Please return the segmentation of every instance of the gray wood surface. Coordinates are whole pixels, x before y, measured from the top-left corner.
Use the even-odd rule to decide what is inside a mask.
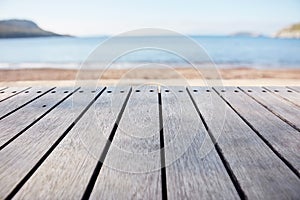
[[[295,105],[273,94],[265,89],[258,87],[241,87],[242,90],[247,94],[255,99],[263,105],[274,114],[294,127],[298,130],[300,130],[300,108]],[[247,92],[250,91],[252,92]]]
[[[197,104],[199,110],[207,124],[208,127],[212,134],[220,131],[218,125],[225,117],[225,121],[222,128],[222,133],[217,140],[217,143],[220,148],[222,153],[238,182],[245,194],[250,199],[295,199],[299,198],[300,184],[300,180],[273,152],[256,134],[224,101],[216,106],[212,108],[207,105],[211,98],[215,99],[220,98],[215,92],[205,92],[204,88],[193,87],[190,91]],[[225,106],[226,110],[226,115],[214,115],[214,121],[210,120],[211,112],[218,113],[222,113],[219,109]],[[193,92],[196,88],[199,92]]]
[[[8,88],[9,87],[0,87],[0,91],[1,91]]]
[[[91,199],[162,199],[162,194],[161,178],[160,141],[159,116],[158,88],[153,86],[134,87],[132,94],[125,109],[117,130],[102,167],[91,195]]]
[[[47,115],[24,133],[0,152],[1,163],[0,168],[0,183],[1,187],[0,194],[0,199],[3,199],[7,197],[25,177],[28,173],[32,173],[31,171],[34,167],[42,158],[49,150],[64,134],[67,129],[83,111],[91,101],[93,99],[91,95],[91,89],[81,89],[56,107]],[[93,95],[95,95],[101,91],[100,87]],[[86,98],[87,96],[91,98]]]
[[[12,112],[20,107],[24,106],[27,103],[32,102],[40,96],[47,94],[53,87],[36,87],[28,89],[24,92],[22,92],[17,95],[14,98],[10,98],[0,103],[1,107],[0,112],[0,117],[1,119],[8,114]]]
[[[75,89],[71,88],[61,88],[53,90],[49,93],[39,98],[35,101],[29,104],[8,116],[0,121],[0,133],[1,131],[0,140],[0,144],[2,150],[3,145],[7,145],[7,141],[8,142],[14,137],[35,123],[37,119],[54,106],[65,97],[69,95]]]
[[[290,86],[286,87],[289,88],[295,91],[300,92],[300,87],[298,86]]]
[[[164,87],[161,89],[162,101],[163,126],[165,142],[166,165],[167,193],[169,199],[180,199],[184,198],[189,199],[239,199],[239,196],[216,150],[212,144],[212,142],[197,112],[189,95],[184,87],[174,87],[168,88]],[[206,137],[211,144],[205,146]]]
[[[37,170],[16,195],[14,199],[80,199],[84,193],[102,152],[106,142],[107,141],[106,136],[110,134],[118,115],[129,92],[129,88],[119,89],[121,88],[108,88],[97,100],[62,141],[53,151],[50,155]],[[119,91],[125,91],[122,93]]]
[[[254,128],[275,150],[279,155],[283,157],[296,169],[299,175],[300,169],[300,159],[299,148],[300,136],[299,132],[270,112],[265,108],[258,103],[253,99],[235,87],[226,87],[226,92],[221,92],[221,88],[215,88],[219,94],[223,96],[230,105]],[[280,91],[287,89],[281,88],[276,88]]]
[[[300,107],[300,93],[294,91],[290,89],[283,87],[270,86],[266,87],[263,87],[270,91],[274,94],[294,104],[299,107]]]
[[[0,91],[0,103],[4,101],[5,100],[17,95],[18,94],[25,91],[25,90],[31,88],[29,87],[10,87],[4,90]]]
[[[300,112],[297,87],[241,87],[212,88],[208,87],[192,87],[187,90],[183,87],[162,87],[159,95],[156,86],[137,87],[110,87],[100,92],[100,88],[82,88],[71,94],[77,88],[56,88],[32,101],[38,95],[37,90],[43,91],[47,88],[7,88],[0,91],[0,113],[11,113],[0,119],[0,199],[79,199],[83,198],[98,199],[170,199],[299,199],[300,184],[299,171],[300,166],[299,145],[300,141],[298,125]],[[161,150],[163,143],[166,147]],[[158,105],[161,99],[162,106]]]

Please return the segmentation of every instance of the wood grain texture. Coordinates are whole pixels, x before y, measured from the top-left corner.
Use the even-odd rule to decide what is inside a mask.
[[[298,86],[288,86],[287,88],[291,89],[297,92],[300,92],[300,87]]]
[[[0,102],[6,101],[5,100],[13,97],[14,96],[15,96],[20,93],[26,91],[24,90],[31,88],[29,87],[10,87],[1,91],[0,92]]]
[[[109,149],[91,195],[91,199],[162,199],[161,175],[160,171],[161,167],[160,152],[159,108],[158,99],[158,88],[153,86],[134,87],[132,92],[111,145]]]
[[[0,91],[1,91],[8,88],[9,87],[0,87]]]
[[[277,116],[291,125],[295,127],[299,130],[300,130],[300,108],[295,105],[273,94],[265,89],[257,87],[241,87],[241,88],[244,92],[250,96],[255,99],[263,105],[269,110]],[[252,92],[248,92],[248,90],[250,91]]]
[[[50,155],[37,170],[33,175],[24,185],[14,198],[19,199],[80,199],[82,196],[93,173],[95,167],[106,143],[106,135],[109,135],[114,126],[115,122],[129,91],[129,88],[122,89],[118,88],[108,88],[97,100],[61,142],[53,151]]]
[[[93,98],[92,98],[96,93],[91,94],[91,89],[81,89],[76,92],[70,97],[56,107],[47,115],[24,133],[0,152],[1,163],[0,168],[0,183],[1,187],[0,194],[0,199],[6,198],[20,182],[32,169],[47,152],[64,133],[67,129],[75,120]],[[96,92],[98,93],[101,91],[101,87]]]
[[[2,133],[0,136],[0,146],[2,146],[19,133],[30,127],[34,123],[35,123],[37,119],[54,106],[65,97],[75,90],[72,88],[58,88],[43,96],[38,99],[15,112],[0,121],[0,132]]]
[[[44,95],[52,89],[55,89],[52,87],[34,87],[36,88],[31,88],[25,91],[20,93],[13,98],[10,98],[0,103],[1,108],[0,111],[0,117],[2,117],[15,110],[27,103],[29,102],[33,102],[34,100],[40,96]]]
[[[271,146],[293,166],[300,173],[300,157],[299,150],[300,136],[299,132],[284,122],[258,103],[253,99],[235,87],[226,87],[226,92],[221,92],[222,88],[215,88],[222,97],[224,97],[229,104],[262,136]],[[280,91],[280,88],[276,88]],[[287,90],[283,88],[282,90]]]
[[[263,87],[265,88],[274,94],[299,107],[300,107],[300,93],[294,91],[290,89],[283,87],[273,86],[269,86],[267,87]]]
[[[99,93],[90,88],[80,89],[73,94],[74,88],[56,88],[54,93],[49,92],[0,120],[0,199],[10,198],[21,199],[81,199],[85,193],[92,199],[164,199],[167,195],[169,199],[236,199],[244,196],[249,199],[299,199],[300,194],[299,163],[299,132],[293,123],[300,123],[298,113],[299,109],[297,87],[289,88],[269,87],[267,93],[260,92],[261,88],[255,88],[250,92],[235,87],[215,88],[216,92],[210,87],[194,87],[186,89],[182,87],[161,88],[162,107],[159,106],[159,95],[156,87],[144,86],[132,90],[128,87],[110,87]],[[32,99],[30,91],[37,91],[38,88],[25,89],[30,93],[26,93],[19,88],[0,89],[0,112],[5,113]],[[164,151],[160,149],[162,144],[166,145]],[[215,147],[212,141],[218,141]],[[163,163],[168,166],[162,169]],[[112,143],[107,141],[113,137]]]
[[[222,127],[222,133],[217,140],[218,145],[234,175],[245,194],[250,199],[295,199],[299,198],[300,184],[300,180],[270,149],[256,134],[224,101],[213,107],[208,107],[207,102],[212,98],[221,98],[214,92],[205,92],[204,88],[193,87],[191,90],[193,98],[194,98],[201,113],[208,127],[212,134],[219,131],[218,123],[222,122],[225,116],[225,121]],[[222,113],[219,109],[225,106],[226,110],[226,115],[215,115],[213,120],[205,120],[210,118],[211,112],[218,113]],[[197,88],[198,92],[192,92]]]
[[[164,87],[161,89],[162,101],[163,127],[165,141],[166,169],[167,189],[168,199],[239,199],[239,196],[220,158],[217,153],[209,136],[190,98],[188,93],[184,87],[174,87],[168,88]],[[206,137],[211,144],[207,145],[204,144]]]

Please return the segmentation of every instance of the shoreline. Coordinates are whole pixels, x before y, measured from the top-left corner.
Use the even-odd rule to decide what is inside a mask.
[[[153,84],[168,85],[179,86],[177,85],[192,86],[215,86],[219,85],[228,86],[300,86],[300,69],[263,69],[243,68],[221,69],[217,71],[202,70],[204,76],[201,76],[195,69],[187,68],[163,69],[137,69],[133,70],[123,69],[112,69],[105,72],[102,70],[89,70],[78,72],[77,70],[59,69],[53,69],[47,68],[45,69],[29,69],[7,70],[0,70],[0,86],[64,86],[87,85],[130,85]],[[102,79],[98,79],[102,73]],[[85,80],[81,82],[77,80]]]
[[[28,81],[57,80],[74,80],[78,79],[87,80],[97,80],[101,75],[101,80],[118,79],[147,79],[145,80],[154,79],[196,79],[205,80],[220,79],[224,80],[241,79],[251,79],[255,80],[260,79],[269,79],[282,80],[280,79],[300,80],[300,69],[264,69],[242,68],[220,69],[217,71],[206,69],[201,70],[201,72],[191,68],[158,69],[157,68],[149,69],[111,69],[106,71],[100,70],[87,70],[83,71],[64,69],[55,69],[46,68],[42,69],[22,69],[12,70],[0,69],[0,82]]]

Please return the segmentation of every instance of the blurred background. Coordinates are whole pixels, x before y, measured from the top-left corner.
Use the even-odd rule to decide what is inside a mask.
[[[147,1],[143,0],[121,1],[123,0],[105,1],[89,0],[85,1],[73,0],[56,0],[48,1],[28,0],[24,1],[10,0],[0,0],[0,81],[41,80],[71,80],[75,78],[77,71],[97,46],[113,36],[136,29],[149,28],[167,29],[185,35],[201,46],[207,53],[224,79],[291,79],[296,81],[300,79],[300,0],[273,1],[267,0],[238,1],[232,0],[223,1],[213,0],[208,1],[198,0]],[[104,77],[108,79],[119,79],[123,73],[134,66],[159,63],[171,66],[188,79],[199,78],[186,62],[177,56],[163,51],[151,50],[132,52],[122,57],[110,67],[111,71]],[[134,43],[142,43],[154,38],[158,41],[163,41],[172,36],[150,31],[146,31],[141,34],[135,34],[122,38],[119,45],[125,46]],[[154,79],[161,74],[158,68],[154,68],[149,76],[149,70],[142,69],[130,78]],[[196,53],[191,52],[193,62],[197,63],[200,67],[208,64],[206,59]],[[90,65],[90,70],[103,70],[103,65]],[[90,73],[84,78],[89,79],[99,78]],[[104,55],[99,57],[98,63],[102,62]],[[174,78],[166,75],[158,78]],[[169,45],[179,45],[174,42]]]

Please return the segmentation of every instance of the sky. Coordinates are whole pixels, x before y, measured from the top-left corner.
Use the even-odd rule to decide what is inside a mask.
[[[0,19],[27,19],[32,20],[44,29],[63,34],[69,34],[79,36],[112,35],[140,28],[161,28],[168,29],[185,34],[194,35],[224,35],[242,31],[246,31],[268,35],[272,35],[279,30],[294,23],[300,22],[300,0],[205,0],[113,0],[7,0],[0,0]]]

